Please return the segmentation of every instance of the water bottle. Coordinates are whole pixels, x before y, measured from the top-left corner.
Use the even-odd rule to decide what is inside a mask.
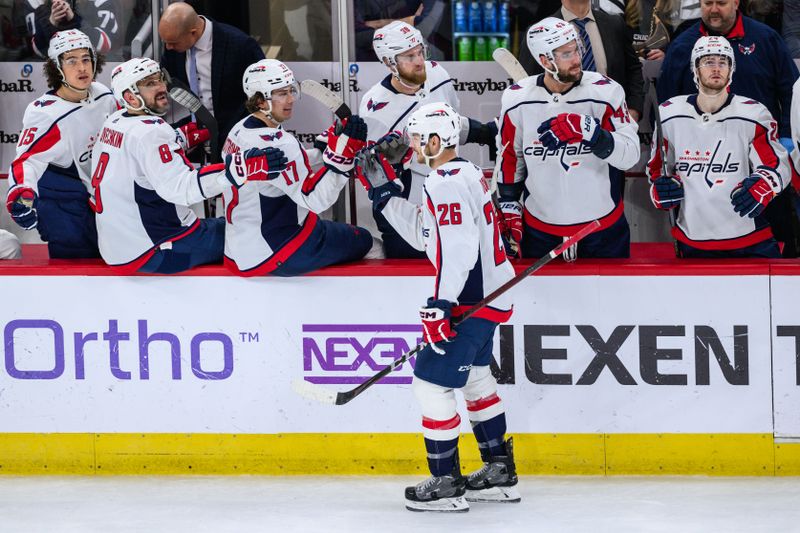
[[[506,0],[500,0],[498,8],[497,23],[498,27],[497,32],[508,33],[509,31],[510,23],[509,2]]]
[[[483,23],[482,22],[482,18],[481,5],[479,1],[474,1],[470,3],[469,12],[469,20],[468,24],[469,32],[481,32]]]
[[[494,50],[500,47],[501,47],[501,39],[496,36],[492,36],[489,38],[488,45],[488,50],[490,57]]]
[[[468,32],[467,17],[467,11],[466,0],[457,0],[454,4],[454,32]]]
[[[493,0],[485,0],[483,3],[483,31],[493,33],[497,31],[496,2]]]
[[[461,37],[458,42],[458,61],[473,61],[473,41],[471,37]]]
[[[481,36],[475,37],[473,56],[475,61],[487,61],[488,59],[487,41],[485,37]]]

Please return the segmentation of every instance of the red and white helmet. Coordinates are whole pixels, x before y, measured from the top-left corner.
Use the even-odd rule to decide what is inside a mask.
[[[698,63],[701,58],[711,55],[728,57],[730,66],[730,72],[728,81],[728,85],[730,85],[736,65],[733,49],[729,42],[725,37],[719,36],[701,36],[696,42],[692,50],[690,67],[692,72],[695,85],[699,87],[699,83],[697,71]]]
[[[583,55],[582,43],[573,25],[570,23],[560,19],[552,17],[548,17],[533,25],[528,29],[526,41],[529,49],[535,60],[558,81],[557,72],[546,68],[541,61],[540,56],[543,55],[553,64],[555,64],[555,57],[553,51],[562,46],[574,41],[578,44],[579,52]]]
[[[145,111],[151,114],[162,115],[165,113],[155,113],[146,107],[136,83],[147,77],[157,73],[161,73],[161,67],[157,62],[149,58],[133,58],[119,65],[113,69],[111,76],[111,86],[113,94],[120,106],[129,108],[135,111]],[[136,96],[140,103],[139,107],[133,108],[125,101],[123,96],[126,91],[130,91]]]
[[[394,21],[375,31],[373,38],[373,48],[378,59],[382,62],[387,59],[391,69],[396,67],[396,56],[421,45],[427,58],[427,47],[420,31],[407,23],[402,21]]]
[[[424,150],[432,135],[438,135],[441,145],[438,153],[431,156],[425,156],[427,165],[429,160],[438,157],[446,147],[458,146],[461,127],[461,117],[449,104],[442,102],[426,104],[415,111],[409,118],[406,128],[406,134],[410,138],[413,148]]]

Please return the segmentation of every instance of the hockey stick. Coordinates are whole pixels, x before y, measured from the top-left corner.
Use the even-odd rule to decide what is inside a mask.
[[[509,50],[501,47],[496,49],[492,53],[492,57],[506,72],[513,80],[516,83],[525,78],[528,77],[528,74],[519,62]]]
[[[301,379],[292,380],[292,387],[299,395],[324,403],[336,405],[343,405],[349,402],[373,385],[428,345],[423,341],[408,352],[356,387],[351,390],[342,392],[334,392]],[[543,267],[568,248],[599,228],[601,224],[598,220],[594,220],[583,227],[576,233],[560,244],[530,266],[477,303],[463,314],[451,320],[454,326],[466,320],[527,277]]]
[[[516,83],[529,76],[528,74],[519,62],[509,50],[501,47],[494,50],[492,54],[493,59],[498,63],[513,80]],[[496,156],[496,161],[490,185],[490,191],[493,195],[497,188],[497,181],[500,168],[502,164],[502,159],[508,144],[507,142]]]
[[[338,119],[342,121],[352,116],[351,110],[338,95],[323,85],[314,80],[302,80],[300,84],[302,94],[307,94],[324,105],[333,112]],[[352,180],[348,185],[348,194],[350,213],[350,224],[357,225],[355,184]]]
[[[664,146],[663,131],[658,100],[656,93],[654,80],[650,80],[650,86],[648,91],[653,101],[655,135],[658,148],[661,159],[661,176],[667,176],[668,168],[667,170],[666,150]],[[675,209],[669,209],[668,212],[670,227],[674,228],[676,224],[676,220]],[[676,256],[678,252],[676,241],[675,246]]]
[[[307,94],[324,105],[334,113],[339,120],[344,120],[352,115],[351,110],[338,95],[317,81],[308,79],[301,81],[300,85],[302,94]]]
[[[169,92],[169,96],[177,103],[190,111],[197,119],[197,120],[209,130],[210,138],[210,163],[221,163],[221,156],[219,148],[218,135],[218,124],[216,119],[195,94],[193,94],[189,88],[179,80],[167,75],[167,81]]]

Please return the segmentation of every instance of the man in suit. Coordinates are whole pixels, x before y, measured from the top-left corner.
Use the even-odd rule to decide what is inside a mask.
[[[585,50],[583,65],[583,71],[595,71],[612,79],[622,86],[626,95],[626,102],[632,117],[638,122],[643,108],[644,100],[644,86],[641,64],[633,49],[630,31],[620,16],[610,15],[600,10],[591,9],[591,0],[561,0],[561,8],[550,16],[572,22],[583,42]],[[521,47],[520,62],[530,75],[543,73],[541,66],[535,61],[527,47]]]
[[[162,66],[173,77],[186,83],[218,121],[218,147],[222,145],[232,127],[247,114],[244,105],[247,98],[242,89],[241,80],[247,67],[265,57],[262,49],[254,39],[237,28],[200,16],[188,3],[181,2],[168,5],[162,14],[158,30],[166,49],[162,57]]]

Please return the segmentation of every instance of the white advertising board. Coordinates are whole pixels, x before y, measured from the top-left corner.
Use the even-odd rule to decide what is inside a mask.
[[[0,312],[5,361],[0,376],[0,426],[4,432],[135,432],[204,433],[348,432],[418,432],[420,415],[409,387],[411,368],[408,364],[346,406],[324,406],[299,397],[289,388],[291,379],[302,378],[339,390],[348,389],[415,344],[420,336],[416,310],[430,293],[432,279],[424,277],[313,277],[247,280],[230,277],[3,277],[5,307]],[[772,431],[769,299],[769,277],[543,276],[526,279],[517,289],[516,313],[494,348],[504,379],[499,391],[506,403],[510,431],[533,433],[755,433]],[[466,413],[462,412],[465,433],[469,431]]]
[[[800,278],[793,276],[773,276],[771,280],[772,302],[772,323],[774,336],[772,341],[774,384],[774,411],[775,437],[800,438],[800,307],[798,297],[800,293]]]

